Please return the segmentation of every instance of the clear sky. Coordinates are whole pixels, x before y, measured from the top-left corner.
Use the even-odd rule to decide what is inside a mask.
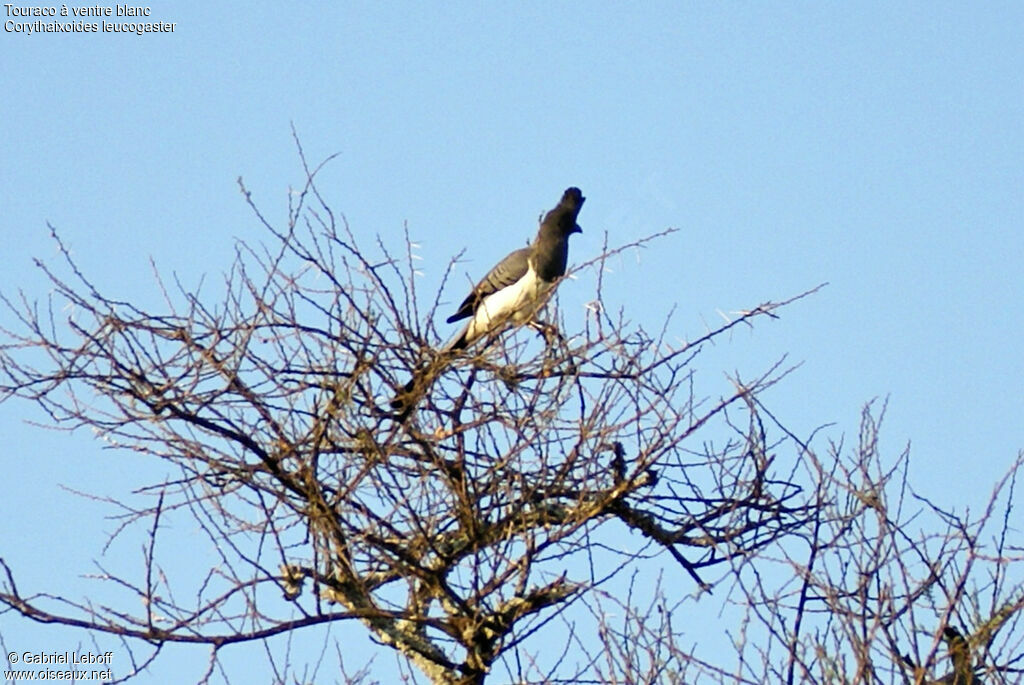
[[[44,297],[48,291],[31,258],[56,259],[45,222],[54,223],[87,273],[110,295],[159,303],[149,260],[188,283],[228,268],[234,240],[263,238],[236,187],[240,174],[272,220],[286,216],[288,187],[303,181],[290,130],[293,123],[311,161],[341,152],[321,178],[321,192],[366,243],[375,235],[400,252],[404,225],[421,248],[424,293],[436,288],[450,256],[465,248],[464,271],[474,277],[534,234],[536,217],[573,184],[588,196],[569,258],[579,263],[599,253],[604,237],[621,244],[672,226],[680,232],[617,261],[607,279],[609,299],[638,324],[657,329],[674,306],[671,330],[679,340],[696,338],[731,312],[782,299],[827,281],[831,285],[696,362],[710,392],[728,392],[727,372],[753,376],[785,354],[803,365],[765,399],[802,434],[827,422],[834,437],[856,433],[860,405],[876,396],[890,398],[882,445],[894,457],[909,440],[912,446],[911,480],[916,490],[948,508],[978,507],[1024,445],[1024,9],[1021,3],[774,2],[600,3],[159,2],[149,19],[175,23],[173,32],[148,35],[12,33],[14,18],[1,5],[0,62],[0,290]],[[130,460],[103,452],[89,434],[52,435],[24,423],[39,416],[24,403],[0,405],[1,465],[13,490],[0,498],[0,555],[29,575],[37,591],[90,571],[109,511],[90,501],[69,502],[63,486],[109,495],[135,483]],[[0,633],[11,649],[74,649],[44,633],[24,645],[23,623],[3,614]],[[562,285],[561,307],[581,307],[593,295],[591,277]]]

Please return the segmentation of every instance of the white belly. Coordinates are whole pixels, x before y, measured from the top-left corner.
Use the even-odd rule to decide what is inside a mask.
[[[539,279],[531,266],[519,281],[487,297],[482,301],[467,328],[467,341],[472,341],[495,330],[506,322],[516,325],[521,325],[531,320],[545,300],[552,285]]]

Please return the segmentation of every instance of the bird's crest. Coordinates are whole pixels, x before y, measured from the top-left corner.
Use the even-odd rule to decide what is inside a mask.
[[[570,187],[564,191],[563,195],[558,205],[544,216],[542,224],[553,224],[558,226],[564,234],[582,232],[581,228],[576,224],[576,220],[585,198],[578,187]]]

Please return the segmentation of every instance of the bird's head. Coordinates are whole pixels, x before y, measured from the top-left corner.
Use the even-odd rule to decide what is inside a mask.
[[[951,626],[946,626],[943,630],[943,636],[948,642],[965,641],[959,630]]]
[[[568,235],[574,233],[581,233],[582,229],[576,222],[580,210],[585,200],[579,188],[571,187],[565,190],[559,204],[545,215],[542,224],[549,225],[555,224],[563,235]]]

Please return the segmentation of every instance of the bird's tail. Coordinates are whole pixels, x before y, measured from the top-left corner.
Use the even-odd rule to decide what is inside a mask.
[[[390,407],[400,414],[400,418],[404,419],[424,395],[428,392],[434,381],[451,362],[454,358],[477,339],[469,339],[470,327],[468,323],[459,334],[439,349],[436,357],[413,372],[411,379],[402,386],[390,402]]]
[[[460,333],[460,334],[447,343],[441,350],[442,353],[458,352],[467,348],[469,344],[469,325],[467,324]]]
[[[440,350],[440,354],[414,371],[409,381],[402,386],[390,402],[391,408],[398,412],[401,419],[405,418],[422,398],[430,389],[434,381],[451,361],[452,356],[449,352],[465,347],[465,341],[458,347],[453,347],[453,343],[457,343],[465,336],[461,336]]]
[[[421,389],[422,385],[422,370],[417,370],[413,375],[409,381],[403,385],[396,395],[390,401],[390,407],[397,412],[404,418],[409,413],[419,400],[423,393]]]

